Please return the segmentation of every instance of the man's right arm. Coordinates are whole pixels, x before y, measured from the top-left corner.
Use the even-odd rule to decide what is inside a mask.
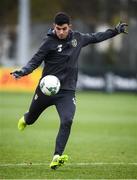
[[[32,58],[24,67],[19,70],[17,70],[13,72],[10,73],[15,77],[13,78],[16,78],[17,79],[22,77],[23,76],[27,75],[33,72],[33,70],[34,70],[39,67],[42,62],[46,57],[49,51],[49,43],[48,39],[46,39],[43,44],[42,44],[37,52]]]

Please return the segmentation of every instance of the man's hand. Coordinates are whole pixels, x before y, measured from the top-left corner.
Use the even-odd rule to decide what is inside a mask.
[[[122,33],[128,34],[127,28],[128,24],[120,22],[119,21],[118,26],[117,24],[115,28],[119,34]]]
[[[22,70],[16,70],[16,71],[9,73],[12,75],[14,75],[12,76],[16,79],[22,78],[20,77],[24,76],[24,71]]]

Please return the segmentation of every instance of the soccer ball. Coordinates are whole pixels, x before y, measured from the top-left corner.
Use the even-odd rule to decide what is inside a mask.
[[[52,75],[48,75],[44,77],[43,77],[40,82],[40,88],[43,93],[44,94],[48,96],[52,96],[58,93],[58,92],[60,88],[60,81],[56,76]]]

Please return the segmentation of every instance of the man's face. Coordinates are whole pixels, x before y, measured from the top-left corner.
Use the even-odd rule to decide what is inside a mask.
[[[54,29],[56,34],[59,39],[66,39],[68,35],[71,28],[70,29],[71,25],[66,24],[60,25],[54,24]]]

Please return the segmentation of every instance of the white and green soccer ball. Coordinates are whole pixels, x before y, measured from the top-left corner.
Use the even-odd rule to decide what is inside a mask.
[[[43,77],[40,82],[40,88],[43,93],[44,94],[48,96],[52,96],[56,94],[57,94],[60,89],[60,81],[56,76],[52,75],[48,75],[44,77]]]

